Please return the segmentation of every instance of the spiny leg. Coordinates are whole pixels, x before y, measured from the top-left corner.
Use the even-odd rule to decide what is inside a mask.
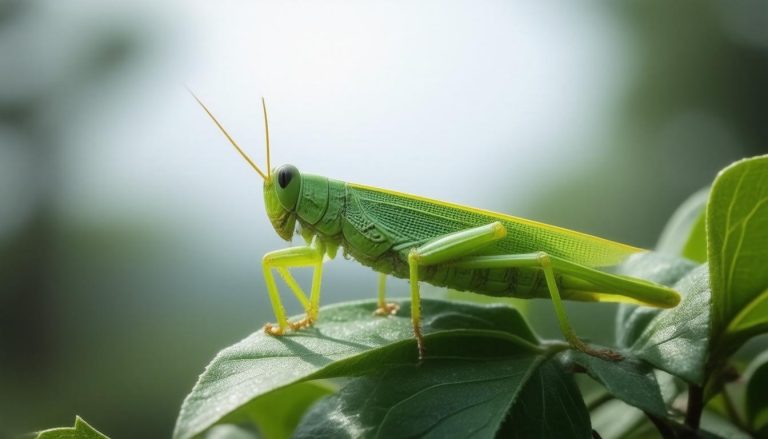
[[[553,261],[561,261],[543,252],[527,254],[468,257],[449,265],[456,267],[470,269],[513,268],[525,267],[538,268],[543,271],[547,287],[557,316],[561,331],[568,342],[576,349],[594,356],[613,361],[621,360],[622,356],[616,352],[604,349],[595,349],[590,347],[577,336],[570,323],[561,297],[554,273]],[[573,270],[573,264],[566,263],[569,275],[577,276],[587,274],[583,277],[591,277],[592,281],[600,278],[600,272],[587,267],[579,267]],[[614,277],[605,273],[605,277]]]
[[[300,246],[270,252],[265,255],[262,262],[266,285],[275,316],[277,320],[277,326],[267,323],[264,327],[265,332],[274,335],[283,335],[288,328],[297,329],[311,325],[317,317],[319,305],[319,297],[322,274],[323,250],[318,246]],[[288,321],[272,271],[274,267],[278,272],[305,309],[306,317],[294,323]],[[287,269],[294,267],[303,267],[310,266],[314,267],[312,286],[309,299]]]
[[[400,307],[397,303],[391,302],[386,302],[385,292],[386,290],[386,274],[382,273],[379,273],[378,292],[378,306],[374,313],[375,315],[384,316],[392,315],[396,314]]]
[[[506,236],[506,230],[499,221],[494,223],[445,235],[416,248],[411,249],[408,255],[409,273],[411,296],[411,318],[415,336],[417,340],[419,359],[423,359],[425,350],[423,337],[421,329],[421,310],[419,280],[419,268],[442,263],[469,255],[483,247]]]

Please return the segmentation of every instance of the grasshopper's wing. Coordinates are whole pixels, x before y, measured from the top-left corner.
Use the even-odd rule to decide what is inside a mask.
[[[351,202],[356,203],[367,219],[388,232],[397,241],[403,243],[419,243],[451,233],[500,221],[507,230],[507,237],[493,245],[480,254],[524,254],[542,251],[554,256],[589,267],[606,267],[618,264],[631,255],[645,250],[582,233],[538,222],[494,212],[383,189],[348,183],[347,189]]]

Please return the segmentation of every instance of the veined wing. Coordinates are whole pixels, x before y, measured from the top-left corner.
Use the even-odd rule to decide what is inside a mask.
[[[367,218],[403,241],[422,241],[446,234],[499,221],[506,227],[508,233],[505,239],[490,247],[483,254],[518,254],[542,251],[582,265],[593,267],[604,267],[618,264],[631,254],[646,251],[638,248],[586,234],[526,219],[485,210],[398,192],[356,184],[347,183],[347,190]]]

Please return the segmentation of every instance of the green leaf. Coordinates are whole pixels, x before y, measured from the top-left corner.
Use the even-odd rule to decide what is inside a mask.
[[[608,361],[579,352],[568,352],[567,359],[583,367],[592,378],[599,382],[614,396],[635,407],[660,417],[666,417],[666,410],[659,386],[652,368],[647,364],[632,358],[626,358],[620,361]]]
[[[545,361],[544,357],[513,345],[495,345],[507,354],[489,357],[475,356],[460,358],[440,352],[437,359],[427,360],[422,363],[394,364],[352,381],[338,394],[326,399],[314,407],[304,419],[294,435],[298,438],[333,437],[494,437],[591,437],[589,417],[580,394],[571,377],[563,372],[555,362]],[[443,342],[455,344],[455,340],[446,337]],[[479,338],[476,343],[485,342]]]
[[[409,347],[403,351],[409,356],[401,361],[411,361],[417,356],[410,319],[410,303],[404,302],[398,315],[384,318],[371,316],[376,306],[376,301],[361,301],[326,307],[321,310],[319,322],[316,327],[280,337],[273,337],[258,331],[240,342],[220,352],[207,368],[183,403],[174,432],[174,438],[189,438],[201,433],[256,398],[285,386],[305,380],[335,376],[347,376],[363,373],[364,367],[375,368],[402,344]],[[424,299],[422,303],[424,332],[447,331],[456,329],[497,340],[510,340],[514,343],[535,349],[538,341],[520,315],[515,310],[505,306],[481,306]],[[462,345],[463,350],[471,350],[472,346]],[[426,345],[429,354],[431,337]]]
[[[712,188],[707,211],[707,230],[709,245],[709,263],[712,286],[712,333],[716,351],[726,355],[736,350],[746,339],[744,332],[751,336],[768,330],[768,314],[755,314],[751,311],[757,309],[763,311],[768,294],[768,217],[768,155],[738,161],[720,172]]]
[[[708,348],[710,292],[707,265],[702,265],[691,272],[674,285],[675,290],[683,294],[683,299],[677,307],[662,311],[651,321],[631,348],[633,354],[658,368],[692,383],[702,383],[704,376],[704,365],[707,359]]]
[[[515,438],[592,438],[592,433],[591,421],[582,397],[571,375],[564,373],[561,368],[552,361],[547,361],[536,371],[513,406],[508,418],[503,426],[499,436]]]
[[[745,405],[748,425],[755,431],[768,430],[768,393],[765,392],[768,388],[768,352],[764,352],[751,362],[744,375],[744,379],[747,383],[746,390]]]
[[[325,400],[311,411],[295,433],[295,437],[442,437],[451,433],[457,436],[492,436],[503,420],[506,412],[528,378],[542,361],[543,357],[513,345],[508,355],[500,358],[468,357],[453,358],[445,352],[437,352],[434,345],[429,351],[430,359],[423,362],[392,363],[373,371],[370,375],[353,380],[336,395]],[[501,345],[502,350],[509,350],[510,345]],[[456,342],[451,338],[444,341]]]
[[[616,269],[617,273],[650,281],[672,287],[698,265],[693,262],[679,257],[657,252],[649,252],[631,256]],[[628,348],[634,344],[637,339],[647,326],[662,310],[658,308],[625,304],[621,304],[617,313],[615,331],[616,343],[621,348]]]
[[[709,194],[709,188],[705,188],[693,194],[675,211],[665,227],[656,246],[656,251],[670,255],[679,256],[701,263],[706,262],[707,258],[705,223],[705,211]]]
[[[36,439],[108,439],[108,437],[96,430],[80,417],[76,416],[75,422],[73,427],[63,427],[50,429],[38,432],[37,434]]]

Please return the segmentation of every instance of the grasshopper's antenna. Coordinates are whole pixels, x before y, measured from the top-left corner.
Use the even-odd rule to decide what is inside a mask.
[[[254,162],[240,147],[228,133],[211,112],[200,99],[196,96],[192,90],[187,87],[188,91],[204,110],[217,126],[220,130],[239,153],[260,176],[265,180],[269,180],[269,177],[262,172]],[[266,113],[265,116],[266,119]]]
[[[269,132],[267,111],[264,97],[262,96],[261,100],[262,102],[264,120],[266,141],[266,150],[267,172],[267,176],[270,177],[271,175],[270,147]]]

